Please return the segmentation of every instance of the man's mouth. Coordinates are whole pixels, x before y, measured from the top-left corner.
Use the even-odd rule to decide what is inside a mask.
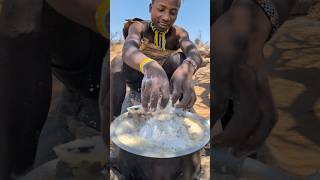
[[[162,28],[167,29],[170,25],[167,23],[161,23],[161,22],[158,24],[160,28]]]

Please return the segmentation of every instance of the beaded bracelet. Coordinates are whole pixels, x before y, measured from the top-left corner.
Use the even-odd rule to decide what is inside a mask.
[[[188,58],[184,60],[183,63],[187,63],[191,64],[194,68],[196,71],[198,67],[198,66],[196,62],[193,60],[189,58]]]

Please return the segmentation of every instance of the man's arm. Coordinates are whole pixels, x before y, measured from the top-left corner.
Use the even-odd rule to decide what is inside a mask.
[[[271,24],[269,19],[261,8],[253,0],[236,0],[230,9],[216,21],[211,29],[213,41],[212,45],[214,65],[213,68],[213,80],[214,88],[213,98],[214,102],[212,108],[214,109],[213,118],[213,124],[222,117],[226,110],[230,99],[234,101],[234,113],[232,118],[226,127],[223,133],[213,138],[213,145],[220,146],[232,147],[233,153],[238,156],[245,156],[256,150],[261,146],[271,131],[277,120],[276,113],[268,80],[266,67],[263,52],[263,47],[271,32]],[[276,7],[280,16],[279,22],[282,23],[288,16],[293,0],[285,0],[281,2],[277,1]]]
[[[144,25],[143,24],[139,22],[134,22],[130,27],[128,31],[128,36],[126,37],[122,51],[122,53],[123,61],[129,66],[134,69],[138,71],[140,71],[140,64],[143,60],[148,58],[147,56],[142,53],[139,49],[140,44],[141,40],[141,33],[142,33],[144,29]]]
[[[144,77],[142,81],[141,90],[141,100],[143,108],[148,111],[148,110],[155,111],[157,107],[159,99],[161,98],[160,105],[163,109],[167,104],[169,100],[169,85],[168,78],[166,74],[161,65],[157,62],[151,59],[142,53],[139,49],[141,37],[140,34],[144,31],[144,26],[141,22],[136,22],[131,25],[128,32],[128,35],[125,41],[122,53],[123,60],[126,64],[132,68],[137,70],[144,74]]]
[[[183,51],[186,56],[186,58],[183,62],[175,71],[172,76],[170,80],[170,84],[172,93],[172,103],[175,104],[181,96],[183,97],[180,102],[176,106],[176,107],[185,109],[189,109],[193,106],[196,101],[196,95],[194,90],[192,81],[192,77],[195,72],[202,63],[202,59],[196,47],[189,39],[188,33],[182,28],[177,28],[177,34],[179,37],[179,43],[180,47]]]
[[[180,47],[186,56],[186,58],[191,60],[194,62],[190,62],[190,63],[194,69],[194,70],[192,73],[198,69],[202,62],[202,59],[200,54],[193,42],[189,39],[189,35],[188,35],[187,31],[181,28],[179,28],[177,32],[180,38],[179,41]]]

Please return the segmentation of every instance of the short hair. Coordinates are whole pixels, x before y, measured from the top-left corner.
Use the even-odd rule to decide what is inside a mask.
[[[152,5],[153,4],[155,0],[151,0]],[[181,5],[181,0],[179,0],[180,1],[179,5],[180,3]]]

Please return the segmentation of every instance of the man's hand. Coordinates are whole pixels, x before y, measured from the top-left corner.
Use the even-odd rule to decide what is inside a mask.
[[[196,100],[196,96],[192,82],[192,76],[195,70],[189,63],[184,63],[178,67],[172,76],[170,81],[170,85],[172,94],[172,103],[175,104],[180,97],[183,96],[182,100],[176,105],[176,107],[186,109],[191,109],[194,104]]]
[[[220,64],[215,68],[232,68],[229,72],[230,74],[226,76],[222,75],[218,69],[216,75],[217,75],[216,94],[217,99],[216,104],[213,108],[215,110],[225,111],[225,109],[218,106],[227,104],[229,99],[233,99],[234,109],[234,113],[230,121],[222,133],[212,138],[212,140],[215,147],[232,147],[232,153],[237,157],[241,157],[249,155],[257,150],[265,141],[276,122],[276,116],[271,93],[268,83],[268,79],[265,73],[260,69],[245,63],[243,64],[237,64],[238,68],[227,67]],[[230,85],[224,86],[223,81]],[[223,112],[214,111],[218,114],[222,114]],[[232,77],[229,79],[224,77]]]
[[[142,81],[141,92],[141,97],[142,105],[145,111],[155,111],[157,107],[159,99],[160,101],[160,106],[161,108],[165,108],[169,100],[169,82],[166,73],[160,64],[159,64],[155,61],[147,63],[143,66],[144,77]]]
[[[236,5],[228,12],[217,20],[212,29],[214,39],[213,44],[214,56],[213,83],[215,87],[213,97],[214,102],[212,107],[214,112],[213,118],[213,124],[225,114],[228,108],[229,101],[233,100],[233,115],[222,133],[212,138],[213,147],[230,147],[234,155],[238,157],[246,156],[257,150],[265,141],[275,124],[277,119],[267,75],[265,61],[263,55],[263,50],[264,44],[271,30],[270,23],[263,11],[254,3],[250,1],[240,1],[240,6]]]

